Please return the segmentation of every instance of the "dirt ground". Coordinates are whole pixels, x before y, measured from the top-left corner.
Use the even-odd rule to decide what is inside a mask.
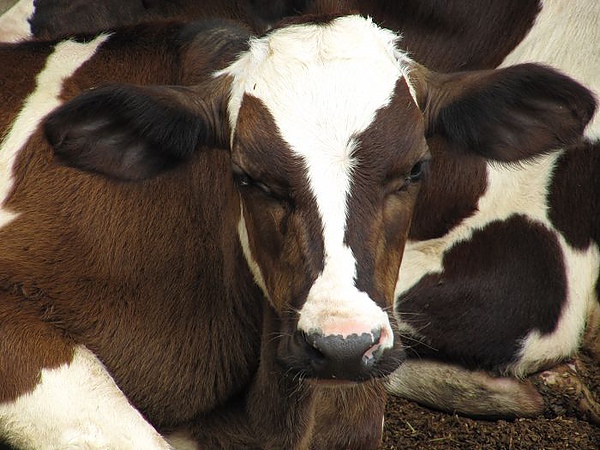
[[[534,419],[524,419],[491,421],[475,420],[455,415],[433,411],[402,399],[390,398],[384,431],[384,441],[380,450],[530,450],[600,450],[600,427],[583,420],[568,416],[568,411],[563,411],[561,406],[550,401],[547,407],[547,416]],[[585,367],[585,381],[597,400],[600,399],[600,367],[583,354],[581,360]]]

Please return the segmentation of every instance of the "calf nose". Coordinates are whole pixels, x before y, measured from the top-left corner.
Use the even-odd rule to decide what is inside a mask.
[[[370,333],[352,334],[346,336],[338,335],[326,335],[316,332],[308,334],[301,333],[309,352],[311,359],[310,363],[316,377],[324,379],[335,379],[355,381],[362,381],[372,377],[371,370],[383,352],[381,344],[382,334],[380,330],[374,330]]]

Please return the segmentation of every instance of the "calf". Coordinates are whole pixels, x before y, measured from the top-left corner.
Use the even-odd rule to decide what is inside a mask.
[[[3,88],[2,199],[0,238],[0,435],[16,447],[169,448],[161,434],[183,435],[205,448],[377,448],[385,400],[381,378],[399,366],[404,353],[391,312],[403,246],[419,185],[430,155],[424,136],[437,132],[460,144],[463,155],[477,151],[478,136],[487,136],[486,153],[511,159],[506,143],[518,142],[520,152],[536,154],[577,137],[592,109],[586,89],[550,69],[527,66],[467,74],[439,75],[414,63],[398,48],[396,35],[361,17],[303,19],[256,39],[232,24],[214,23],[146,25],[76,41],[50,43],[32,42],[0,47]],[[507,127],[496,128],[474,119],[487,110]],[[529,126],[547,129],[547,140],[527,140]]]
[[[579,347],[585,324],[592,320],[595,303],[587,301],[586,292],[592,291],[596,280],[573,279],[574,271],[556,277],[557,286],[548,285],[545,277],[534,276],[543,268],[556,273],[562,270],[549,267],[549,261],[559,261],[559,265],[573,265],[575,260],[561,257],[556,243],[536,253],[492,243],[500,238],[488,239],[487,234],[496,234],[494,230],[476,233],[479,245],[469,242],[472,231],[493,222],[504,231],[498,235],[532,236],[524,240],[530,244],[537,241],[543,232],[529,225],[529,220],[504,220],[520,210],[541,207],[545,194],[539,194],[534,206],[506,204],[504,193],[514,192],[510,200],[528,188],[531,179],[549,179],[555,163],[550,160],[527,164],[526,169],[501,168],[500,164],[476,157],[457,157],[443,137],[436,135],[429,139],[433,151],[432,180],[421,194],[416,206],[416,215],[404,265],[421,267],[404,270],[398,294],[407,309],[404,313],[429,318],[433,313],[424,307],[435,309],[436,324],[453,324],[459,310],[472,326],[442,327],[443,333],[430,326],[423,332],[415,333],[422,321],[407,319],[406,329],[426,346],[435,346],[436,352],[419,351],[419,358],[428,355],[433,361],[413,360],[398,371],[392,388],[394,392],[445,409],[478,415],[529,415],[540,413],[541,400],[528,384],[515,383],[513,379],[491,379],[482,369],[498,374],[525,376],[573,354]],[[594,25],[600,12],[597,2],[580,0],[571,3],[566,12],[561,1],[546,0],[487,2],[455,1],[442,8],[430,2],[399,1],[394,3],[355,0],[339,1],[316,0],[311,2],[272,2],[262,11],[272,19],[298,11],[323,12],[358,10],[372,15],[376,20],[404,32],[403,47],[429,66],[441,70],[494,67],[521,41],[505,60],[504,64],[528,61],[542,61],[559,67],[598,92],[594,61],[594,49],[583,46],[598,41],[600,29]],[[145,20],[160,15],[198,15],[196,2],[145,4],[143,13],[129,11],[143,6],[131,1],[116,14],[105,15],[94,2],[77,8],[67,7],[58,1],[39,0],[31,21],[38,35],[60,34],[85,29],[95,29],[123,22]],[[444,303],[426,303],[430,296],[424,282],[417,283],[424,290],[422,302],[405,300],[404,292],[426,274],[439,271],[443,260],[457,242],[462,242],[461,250],[453,250],[454,258],[475,262],[481,246],[502,246],[504,253],[525,267],[502,264],[502,260],[482,259],[477,276],[453,262],[456,292],[443,291]],[[571,337],[558,346],[549,338],[551,351],[534,345],[526,354],[520,354],[523,336],[539,329],[548,318],[537,314],[540,291],[554,299],[554,322],[563,304],[575,304],[578,312],[564,319],[560,328]],[[510,314],[514,328],[499,326],[492,334],[484,317],[495,317],[498,325]],[[466,276],[476,278],[482,286],[494,286],[495,301],[478,286],[466,284]],[[583,283],[578,296],[567,295],[561,284]],[[520,298],[521,320],[514,319],[513,304],[505,298]],[[599,136],[597,116],[587,128],[588,137]],[[595,258],[577,262],[594,272]],[[540,267],[524,282],[521,278],[532,265]],[[435,381],[440,373],[445,374],[448,386]],[[474,390],[480,392],[477,405],[470,401]],[[422,267],[423,252],[430,259],[428,268]],[[573,59],[586,47],[589,57]],[[248,1],[244,11],[253,11],[256,3]],[[434,361],[444,361],[450,364],[440,366]],[[506,212],[497,215],[500,204]],[[465,396],[456,396],[457,391],[465,391]],[[533,139],[540,132],[531,129]],[[484,402],[481,392],[489,394]],[[488,333],[497,337],[491,342]],[[496,352],[487,352],[493,346]]]

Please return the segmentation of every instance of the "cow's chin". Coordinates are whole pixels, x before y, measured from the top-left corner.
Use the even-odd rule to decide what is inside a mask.
[[[405,352],[401,349],[391,348],[380,352],[372,358],[362,357],[347,357],[343,355],[338,358],[327,358],[315,348],[307,345],[300,332],[289,335],[281,336],[276,357],[284,374],[289,377],[306,380],[324,386],[349,386],[374,379],[385,378],[398,368],[406,357]]]

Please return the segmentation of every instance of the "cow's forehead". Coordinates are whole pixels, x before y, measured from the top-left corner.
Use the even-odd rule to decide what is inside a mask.
[[[271,113],[282,136],[299,156],[308,157],[315,153],[326,154],[334,158],[345,157],[351,138],[371,125],[377,111],[389,103],[398,80],[408,73],[411,61],[395,46],[399,36],[388,30],[380,28],[370,20],[357,16],[343,16],[324,24],[307,23],[289,26],[274,31],[265,37],[252,40],[248,51],[223,72],[234,77],[228,111],[234,134],[238,116],[244,95],[251,95],[260,99]]]

